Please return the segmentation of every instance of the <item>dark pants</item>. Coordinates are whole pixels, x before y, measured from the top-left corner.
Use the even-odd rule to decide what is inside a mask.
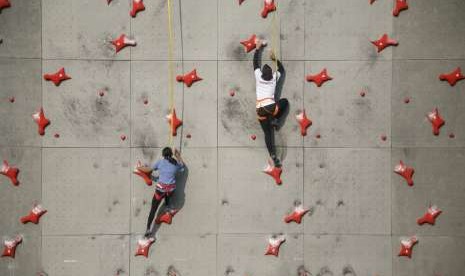
[[[165,206],[170,206],[170,200],[172,193],[165,193],[158,190],[156,190],[154,196],[152,200],[152,204],[150,212],[147,223],[147,230],[148,232],[151,228],[152,223],[155,217],[156,212],[163,198],[165,199]]]
[[[260,124],[265,136],[265,141],[267,149],[271,157],[276,158],[276,150],[274,142],[274,124],[281,124],[280,120],[287,110],[289,106],[289,103],[287,99],[284,98],[277,101],[277,103],[261,107],[256,110],[258,115]],[[274,122],[274,120],[278,120]]]

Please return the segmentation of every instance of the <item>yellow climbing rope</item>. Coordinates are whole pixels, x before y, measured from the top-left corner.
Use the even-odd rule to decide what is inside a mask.
[[[277,60],[279,58],[280,50],[279,52],[280,45],[278,44],[280,40],[279,34],[280,32],[280,28],[278,31],[278,27],[280,27],[279,17],[278,13],[279,9],[276,1],[276,9],[272,14],[272,20],[271,24],[272,32],[271,51],[275,54],[276,59],[274,61],[275,73],[278,69]]]
[[[172,9],[171,0],[167,0],[167,11],[168,29],[169,39],[168,52],[169,58],[168,62],[169,72],[168,88],[169,98],[169,111],[171,115],[173,115],[174,107],[174,81],[173,48],[173,40],[172,17]],[[169,146],[173,148],[173,139],[172,130],[174,126],[174,121],[172,117],[169,127]]]

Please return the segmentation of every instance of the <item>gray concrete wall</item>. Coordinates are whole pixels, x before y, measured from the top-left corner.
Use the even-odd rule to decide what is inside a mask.
[[[145,0],[146,11],[130,19],[128,0],[115,0],[108,6],[105,0],[10,0],[13,6],[0,12],[0,158],[20,168],[20,185],[14,188],[6,177],[0,175],[0,235],[3,239],[20,233],[25,241],[18,247],[16,259],[0,258],[0,275],[28,276],[43,272],[50,276],[104,275],[163,276],[173,266],[180,276],[274,276],[295,275],[301,265],[313,276],[459,276],[465,269],[465,174],[465,80],[454,87],[438,80],[438,75],[465,66],[465,2],[461,0],[436,0],[409,1],[410,7],[397,18],[392,16],[393,0],[377,0],[370,6],[367,0],[304,0],[278,1],[279,51],[287,72],[282,94],[292,103],[287,122],[276,137],[284,167],[283,186],[276,186],[271,178],[261,172],[267,157],[262,134],[254,112],[254,81],[251,68],[252,54],[245,54],[239,43],[254,33],[272,40],[272,14],[267,20],[260,18],[262,1],[246,0],[240,7],[237,0],[173,0],[175,73],[180,74],[195,68],[204,80],[188,88],[175,83],[175,102],[178,116],[185,122],[173,144],[181,148],[189,168],[175,195],[175,205],[182,208],[170,226],[163,225],[158,231],[148,259],[134,256],[137,241],[144,232],[153,190],[131,172],[137,161],[154,162],[168,141],[168,128],[164,117],[168,111],[168,38],[165,0]],[[297,200],[313,210],[300,225],[283,223],[283,219]],[[18,220],[37,202],[49,210],[38,225],[21,225]],[[287,237],[278,258],[263,255],[269,235],[283,232]],[[414,235],[420,239],[411,259],[397,257],[400,237]],[[435,226],[417,226],[416,221],[431,204],[437,204],[443,211]],[[436,106],[446,121],[439,136],[433,136],[425,115]],[[414,186],[410,187],[392,170],[400,159],[415,168]],[[115,54],[109,42],[122,33],[133,36],[139,44]],[[62,67],[73,77],[58,87],[42,80],[42,74],[53,72]],[[41,105],[52,122],[42,138],[31,116]],[[319,72],[326,67],[334,80],[318,88],[304,79],[305,75]],[[304,139],[293,116],[303,107],[314,123]],[[378,54],[370,42],[386,33],[401,43]]]

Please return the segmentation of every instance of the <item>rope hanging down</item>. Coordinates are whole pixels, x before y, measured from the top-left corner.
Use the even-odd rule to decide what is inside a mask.
[[[272,37],[271,50],[275,55],[276,59],[274,61],[275,73],[278,69],[277,60],[280,56],[280,50],[279,52],[280,46],[280,23],[278,14],[279,8],[277,2],[276,5],[276,9],[272,14],[272,20],[271,24],[272,32]]]
[[[174,114],[174,83],[175,77],[174,79],[173,50],[173,39],[172,16],[172,9],[171,0],[167,0],[167,11],[168,29],[169,39],[168,52],[169,58],[168,56],[169,78],[168,92],[169,94],[169,109],[170,114]],[[173,136],[172,131],[174,124],[174,119],[171,119],[170,122],[168,134],[169,134],[169,146],[173,148]]]

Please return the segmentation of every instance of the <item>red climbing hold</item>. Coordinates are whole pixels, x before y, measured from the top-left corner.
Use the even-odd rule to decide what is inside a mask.
[[[64,68],[60,68],[59,71],[53,74],[46,74],[44,75],[44,79],[47,81],[51,81],[57,86],[58,86],[62,83],[60,82],[71,79],[71,77],[66,74]]]
[[[410,103],[410,98],[406,97],[404,99],[404,103],[406,104]]]
[[[27,216],[25,216],[20,219],[21,223],[25,224],[29,222],[36,224],[38,224],[41,217],[41,216],[47,212],[48,211],[41,206],[42,205],[35,205]]]
[[[382,141],[386,141],[387,140],[387,136],[384,134],[383,133],[380,137],[380,138]]]
[[[366,94],[365,91],[361,91],[360,94],[361,97],[365,97]]]
[[[235,91],[234,90],[230,90],[229,93],[230,96],[233,97],[235,96]]]
[[[178,211],[179,210],[171,209],[169,210],[168,210],[158,217],[157,218],[155,221],[156,224],[167,223],[165,224],[170,224],[172,223],[172,219],[174,216]]]
[[[18,186],[19,184],[18,178],[19,170],[19,169],[15,167],[11,167],[5,159],[3,162],[3,164],[0,170],[0,174],[5,176],[8,177],[13,185]]]
[[[398,165],[395,166],[394,171],[396,173],[403,177],[407,182],[407,183],[409,186],[413,186],[414,185],[413,178],[414,172],[415,172],[413,168],[406,165],[401,161],[400,161]]]
[[[264,2],[264,6],[262,12],[261,11],[261,16],[264,18],[266,18],[269,13],[275,11],[276,11],[276,6],[274,2],[274,0],[265,0]]]
[[[60,136],[60,134],[59,133],[55,133],[54,136],[55,138],[59,138]]]
[[[251,139],[254,140],[256,140],[256,135],[251,135]]]
[[[10,97],[9,99],[10,103],[14,103],[15,101],[15,97]]]
[[[136,46],[137,44],[135,40],[133,39],[129,39],[125,34],[121,34],[120,37],[112,41],[112,43],[115,47],[115,49],[116,53],[117,53],[127,46]]]
[[[397,46],[398,44],[398,42],[396,40],[392,39],[389,38],[387,34],[384,34],[381,38],[375,41],[371,41],[371,43],[377,47],[377,49],[378,53],[382,51],[387,47],[392,46]]]
[[[136,17],[137,13],[141,11],[145,10],[145,7],[143,3],[143,0],[133,0],[132,2],[133,4],[132,9],[130,13],[131,17]]]
[[[459,68],[458,66],[455,70],[450,73],[446,74],[441,74],[438,78],[442,81],[447,81],[451,86],[455,86],[455,85],[457,82],[462,80],[465,79],[465,76],[462,74],[460,66]]]
[[[254,34],[248,39],[240,42],[244,47],[245,51],[248,53],[256,48],[257,38],[255,34]]]
[[[11,7],[11,5],[9,1],[10,0],[0,0],[0,11],[5,8]]]
[[[316,134],[315,138],[316,137],[318,139],[322,138],[321,137],[321,134]]]
[[[393,15],[397,17],[401,11],[409,9],[408,8],[407,0],[396,0],[396,2],[395,7],[393,11]]]
[[[133,173],[143,178],[144,182],[149,186],[153,185],[152,184],[152,182],[151,173],[148,173],[141,170],[139,168],[143,167],[140,161],[139,160],[136,164],[135,169],[134,167]]]
[[[300,225],[302,218],[310,209],[306,208],[304,208],[302,204],[298,204],[300,205],[296,205],[293,212],[285,217],[284,220],[287,223],[289,223],[293,221]]]
[[[172,136],[176,136],[177,134],[177,128],[181,126],[182,125],[182,121],[178,118],[177,118],[175,109],[173,107],[172,113],[167,115],[166,117],[171,128],[171,132]]]
[[[148,258],[149,250],[151,245],[154,243],[155,239],[156,238],[150,237],[152,238],[143,238],[138,240],[137,245],[137,249],[135,255],[136,256],[143,256],[147,258]]]
[[[296,118],[299,124],[300,124],[301,134],[302,136],[306,136],[307,134],[307,128],[311,126],[312,125],[312,121],[306,116],[305,110],[302,111],[302,112],[296,115]]]
[[[426,213],[422,217],[417,220],[417,224],[420,225],[427,223],[431,225],[435,225],[435,222],[436,218],[443,212],[437,206],[433,205],[434,206],[429,207]]]
[[[430,122],[431,122],[434,136],[435,135],[439,135],[440,132],[440,128],[446,123],[440,115],[437,108],[434,109],[434,110],[428,113],[427,117]]]
[[[455,134],[454,133],[450,133],[449,136],[449,138],[453,139],[454,137],[455,139]]]
[[[144,99],[143,103],[145,104],[143,105],[147,105],[148,103],[148,99]]]
[[[283,235],[276,235],[278,236],[273,236],[269,238],[269,243],[265,253],[265,255],[273,255],[277,257],[278,257],[279,253],[279,250],[282,243],[285,242],[285,236]]]
[[[313,82],[318,86],[316,87],[321,87],[323,83],[324,83],[327,81],[332,80],[332,76],[331,78],[327,73],[327,69],[325,67],[319,74],[315,75],[309,75],[305,78],[309,82]]]
[[[22,237],[19,235],[12,239],[8,239],[4,241],[4,249],[1,257],[9,257],[14,259],[17,246],[19,244],[22,242]]]
[[[50,120],[46,118],[42,107],[40,110],[32,115],[34,121],[37,123],[38,127],[38,131],[39,135],[43,136],[45,133],[45,128],[50,124]]]
[[[124,134],[120,136],[120,139],[123,141],[125,141],[127,137],[126,138],[126,134],[125,136]]]
[[[405,238],[401,239],[401,248],[399,253],[398,256],[404,256],[410,258],[411,258],[413,247],[417,242],[418,244],[418,240],[416,236],[413,236],[409,238]]]
[[[183,76],[184,75],[178,75],[175,79],[179,82],[183,82],[185,83],[187,87],[191,87],[194,82],[201,81],[202,79],[197,74],[196,69],[194,69],[194,70],[187,74]]]
[[[186,133],[186,138],[190,139],[192,137],[190,133],[188,133],[187,135]]]
[[[270,163],[264,168],[263,172],[273,177],[273,178],[278,186],[282,184],[282,180],[280,178],[282,171],[282,169],[274,166]]]

